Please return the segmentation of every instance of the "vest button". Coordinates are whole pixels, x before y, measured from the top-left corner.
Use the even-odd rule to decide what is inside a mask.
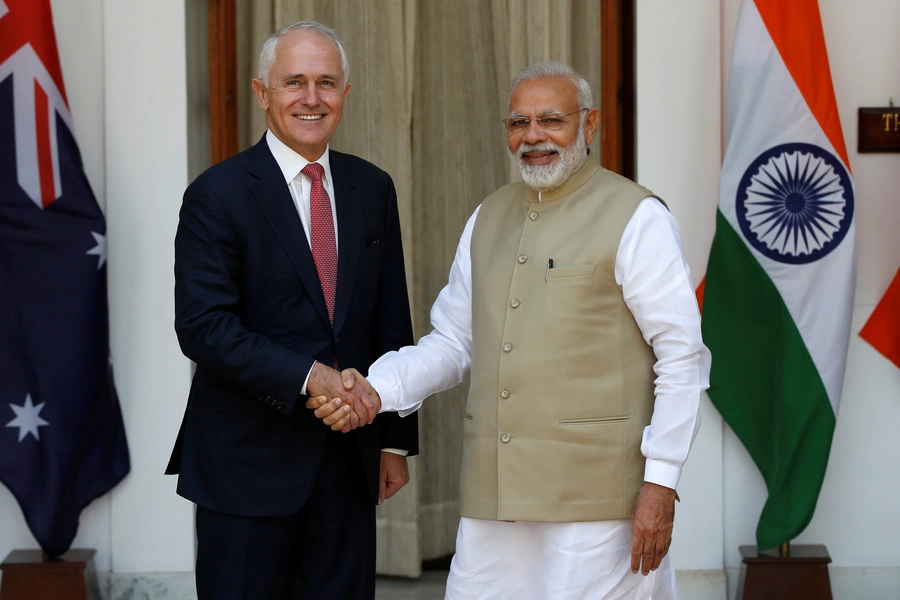
[[[529,219],[533,221],[536,221],[540,216],[539,212],[533,211],[529,213]]]
[[[503,351],[509,353],[507,352],[511,352],[513,348],[513,345],[510,343],[508,342],[503,345]]]
[[[518,299],[514,298],[510,301],[510,305],[512,308],[516,308],[520,306],[520,302]]]
[[[500,397],[504,399],[506,399],[510,397],[510,391],[507,389],[502,389],[500,392]]]
[[[527,262],[528,258],[529,257],[525,255],[521,255],[519,256],[518,256],[517,260],[519,264],[523,264]]]
[[[511,437],[508,433],[503,433],[505,434],[502,434],[500,440],[504,443],[509,443],[511,439]]]

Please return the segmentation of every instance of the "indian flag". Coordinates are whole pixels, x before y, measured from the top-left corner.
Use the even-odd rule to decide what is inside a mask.
[[[731,66],[727,103],[726,148],[722,171],[716,230],[707,272],[703,300],[703,336],[713,358],[709,396],[745,446],[764,477],[769,494],[756,530],[759,549],[773,548],[798,536],[811,521],[826,469],[843,383],[855,283],[854,189],[834,95],[817,0],[744,0],[741,5]]]

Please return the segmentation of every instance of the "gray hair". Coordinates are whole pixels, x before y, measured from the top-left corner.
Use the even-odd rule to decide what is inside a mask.
[[[284,27],[273,34],[265,41],[260,52],[258,76],[267,87],[269,85],[268,76],[275,54],[277,44],[281,37],[292,31],[301,30],[314,32],[330,39],[336,44],[340,52],[344,84],[349,80],[349,60],[345,50],[334,30],[323,24],[313,21],[302,21]]]
[[[589,83],[569,65],[555,61],[536,62],[521,70],[511,81],[509,87],[509,96],[511,97],[516,87],[522,82],[554,77],[558,77],[570,80],[575,84],[577,91],[577,104],[580,109],[589,109],[593,107],[593,99]]]

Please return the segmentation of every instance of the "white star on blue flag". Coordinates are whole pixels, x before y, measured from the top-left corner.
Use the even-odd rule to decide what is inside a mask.
[[[107,255],[107,241],[106,236],[100,234],[92,231],[91,234],[94,238],[96,245],[85,253],[88,255],[95,255],[99,257],[97,269],[98,271],[103,266],[106,261]]]
[[[27,394],[24,405],[20,406],[10,403],[10,408],[16,413],[16,417],[5,426],[8,427],[19,427],[19,433],[18,441],[21,442],[29,433],[33,435],[36,440],[40,441],[38,427],[50,425],[47,421],[41,418],[39,415],[45,404],[44,402],[34,407],[30,394]]]

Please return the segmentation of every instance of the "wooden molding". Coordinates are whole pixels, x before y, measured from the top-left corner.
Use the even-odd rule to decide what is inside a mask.
[[[603,167],[634,180],[636,158],[635,141],[635,0],[600,0],[601,10],[601,85],[600,160]]]
[[[209,94],[211,159],[212,165],[238,152],[238,147],[236,39],[235,10],[235,0],[208,0],[209,62]]]

